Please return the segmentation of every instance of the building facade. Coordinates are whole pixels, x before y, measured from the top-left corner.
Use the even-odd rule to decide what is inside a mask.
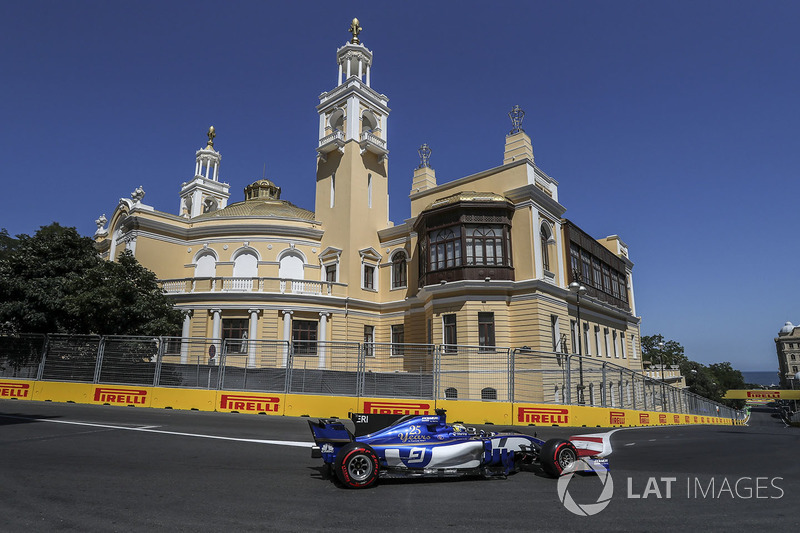
[[[800,371],[800,325],[795,326],[788,320],[779,331],[778,337],[775,338],[779,369],[780,383],[782,388],[800,388],[800,384],[798,381],[798,374]]]
[[[187,312],[180,336],[231,339],[412,344],[485,347],[526,347],[539,352],[578,353],[641,372],[639,319],[636,314],[631,261],[627,245],[616,235],[596,240],[564,216],[566,209],[559,201],[558,183],[535,164],[531,139],[522,128],[523,111],[516,106],[510,114],[512,125],[496,167],[440,184],[430,163],[430,148],[420,147],[420,165],[409,178],[411,217],[399,226],[390,222],[388,194],[388,98],[371,87],[372,53],[358,39],[359,26],[354,22],[352,39],[337,50],[338,85],[320,96],[314,213],[282,199],[279,184],[262,178],[244,187],[244,200],[231,202],[230,186],[220,180],[221,154],[214,146],[215,130],[209,130],[207,144],[195,153],[194,177],[180,186],[176,212],[160,211],[144,203],[141,187],[119,203],[109,221],[100,218],[95,238],[99,251],[112,261],[126,248],[145,266],[154,271],[177,307]],[[315,350],[309,363],[323,368],[330,362]],[[586,288],[578,297],[568,289],[573,281]]]

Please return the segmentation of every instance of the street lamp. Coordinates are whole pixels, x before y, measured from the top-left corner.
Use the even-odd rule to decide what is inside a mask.
[[[577,315],[577,337],[578,343],[577,343],[579,359],[579,403],[584,404],[584,397],[583,368],[582,345],[582,328],[580,310],[580,301],[581,295],[585,294],[588,290],[582,284],[577,281],[574,281],[569,284],[569,290],[576,295]],[[580,279],[576,274],[575,278]]]
[[[657,343],[659,350],[659,356],[661,367],[660,374],[660,379],[663,383],[664,381],[664,362],[663,351],[665,344],[662,340]]]

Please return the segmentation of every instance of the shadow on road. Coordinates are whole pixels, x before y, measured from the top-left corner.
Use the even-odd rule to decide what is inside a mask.
[[[59,416],[46,416],[12,413],[8,413],[0,412],[0,426],[29,423],[36,422],[42,420],[62,418]]]

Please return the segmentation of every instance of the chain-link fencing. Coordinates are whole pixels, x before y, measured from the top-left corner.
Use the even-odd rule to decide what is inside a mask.
[[[0,336],[0,377],[54,381],[270,392],[340,396],[481,401],[577,405],[668,412],[678,414],[743,419],[744,413],[630,369],[588,356],[484,346],[255,340],[168,337],[22,334]]]

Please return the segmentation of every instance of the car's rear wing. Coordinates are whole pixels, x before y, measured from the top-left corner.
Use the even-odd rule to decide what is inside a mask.
[[[326,443],[337,444],[348,443],[354,440],[353,434],[347,429],[342,421],[337,419],[320,419],[317,421],[308,420],[308,422],[315,442],[318,446]]]
[[[393,425],[405,419],[418,418],[420,415],[413,414],[388,414],[366,413],[351,413],[347,414],[355,426],[355,438],[365,435],[370,434]],[[446,421],[445,409],[437,409],[435,415],[439,417],[441,424]]]

